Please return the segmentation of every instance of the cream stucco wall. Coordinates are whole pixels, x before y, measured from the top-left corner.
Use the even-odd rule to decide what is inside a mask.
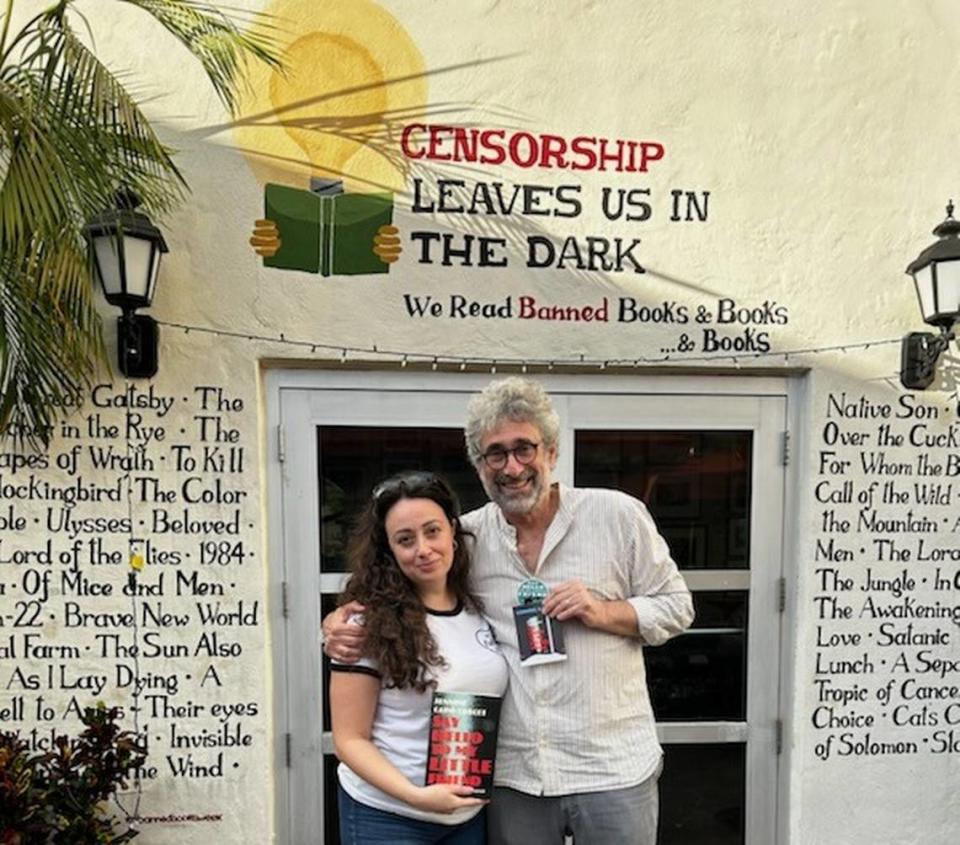
[[[69,728],[62,714],[72,693],[47,667],[67,663],[66,674],[107,675],[99,699],[130,707],[130,687],[117,688],[117,667],[130,659],[99,651],[111,619],[66,625],[65,602],[77,601],[90,613],[125,613],[126,551],[131,533],[181,557],[175,566],[149,560],[140,582],[151,585],[165,572],[163,604],[190,621],[154,632],[166,646],[186,645],[187,657],[140,659],[140,670],[179,675],[178,707],[189,700],[206,708],[196,717],[165,713],[158,699],[142,704],[139,719],[159,748],[157,777],[144,785],[143,815],[223,813],[222,821],[145,825],[142,842],[240,841],[268,842],[275,827],[271,783],[280,752],[273,744],[271,629],[278,608],[268,590],[265,474],[273,445],[265,428],[260,367],[338,362],[398,368],[403,354],[483,371],[506,361],[550,362],[599,377],[600,362],[671,366],[809,373],[796,394],[788,576],[785,769],[779,802],[784,843],[948,843],[956,840],[959,728],[951,750],[932,754],[933,733],[960,722],[960,673],[949,666],[936,682],[946,697],[929,704],[939,722],[893,729],[876,689],[914,677],[932,684],[909,644],[907,670],[891,671],[899,648],[878,646],[879,621],[862,612],[866,568],[892,577],[905,567],[918,577],[910,596],[921,605],[957,605],[957,586],[934,590],[933,570],[952,581],[958,572],[957,481],[941,475],[943,504],[917,502],[913,484],[921,454],[948,473],[958,455],[956,403],[946,391],[915,398],[933,417],[907,416],[897,378],[900,335],[922,327],[905,266],[927,243],[955,183],[960,113],[953,107],[960,26],[949,0],[900,4],[847,0],[792,2],[534,2],[384,0],[378,4],[313,4],[315,14],[386,61],[423,66],[422,89],[403,93],[417,108],[396,114],[386,149],[399,156],[399,128],[410,121],[658,142],[665,153],[640,174],[402,160],[393,205],[404,253],[388,274],[329,276],[264,267],[247,243],[254,221],[264,213],[263,169],[247,148],[283,130],[273,126],[241,137],[208,89],[198,67],[134,8],[85,0],[98,50],[144,82],[149,108],[191,185],[189,200],[163,224],[169,246],[152,312],[165,325],[159,376],[134,390],[173,400],[168,413],[146,408],[131,445],[125,433],[90,435],[91,416],[105,425],[124,425],[123,381],[101,388],[71,421],[81,429],[80,470],[32,468],[0,472],[0,513],[11,506],[28,524],[3,530],[0,558],[50,545],[54,559],[81,541],[77,567],[117,590],[111,598],[61,596],[61,563],[11,563],[0,570],[7,627],[0,627],[0,645],[14,643],[0,669],[0,709],[19,695],[28,709],[16,727]],[[440,180],[572,187],[583,209],[578,216],[426,214],[413,208],[413,179],[435,200]],[[857,658],[866,652],[877,671],[835,682],[869,687],[868,699],[836,710],[872,717],[874,740],[917,743],[917,752],[838,755],[841,734],[862,735],[867,728],[816,727],[818,660]],[[922,514],[939,523],[937,533],[857,531],[858,494],[891,479],[865,470],[859,452],[874,450],[884,421],[905,444],[885,447],[887,458],[911,465],[913,475],[898,479],[909,499],[877,508],[884,520]],[[562,241],[566,236],[641,239],[634,254],[646,272],[527,268],[524,243],[530,235]],[[237,532],[217,538],[242,543],[242,555],[219,565],[198,562],[200,535],[151,534],[157,509],[171,512],[218,484],[227,501],[189,502],[193,520],[236,520]],[[836,564],[854,583],[850,599],[820,582],[817,542],[828,542],[818,484],[852,482],[854,499],[833,508],[850,522],[851,559]],[[37,483],[116,486],[122,501],[78,504],[74,516],[131,518],[130,530],[52,530],[60,505],[19,486],[31,474]],[[505,238],[505,267],[448,266],[421,262],[413,231]],[[54,572],[38,643],[80,646],[76,658],[25,657],[23,628],[11,627],[27,568]],[[194,751],[194,761],[211,766],[223,751],[224,772],[175,776],[165,761],[173,721],[197,738],[227,721],[250,745]],[[159,502],[152,482],[136,486],[128,509],[125,471],[92,467],[89,447],[111,444],[123,455],[154,425],[147,473],[175,498]],[[607,221],[599,205],[603,188],[648,189],[649,219]],[[607,321],[518,319],[522,295],[546,306],[609,306]],[[195,571],[237,620],[201,625],[193,588],[176,589],[175,574]],[[780,323],[715,324],[724,298],[748,308],[784,307]],[[672,190],[710,192],[707,220],[671,220]],[[177,457],[201,457],[204,446],[243,449],[243,467],[191,469]],[[688,308],[689,323],[617,321],[619,299],[674,314]],[[766,333],[770,349],[704,350],[703,331],[716,328],[731,338]],[[914,620],[914,629],[948,634],[929,654],[957,661],[957,623],[945,618]],[[451,317],[451,295],[511,308],[508,317]],[[891,418],[867,419],[838,412],[841,397],[890,409]],[[112,569],[91,564],[88,544],[99,536],[123,557]],[[875,539],[891,537],[912,555],[903,565],[877,558]],[[197,645],[199,636],[216,630],[241,651],[213,656]],[[822,598],[838,597],[853,608],[851,619],[821,619]],[[439,317],[412,317],[404,295],[441,303]],[[852,461],[841,479],[821,467],[825,449]],[[821,648],[818,638],[832,633],[862,636],[858,646]],[[319,116],[335,121],[349,96],[319,101]],[[920,538],[947,555],[944,561],[918,560]],[[57,709],[49,725],[35,718],[38,695]],[[304,95],[326,94],[321,62]],[[142,645],[153,624],[133,602]],[[60,437],[51,454],[69,454],[73,441]],[[300,33],[306,21],[283,20],[282,29]],[[832,420],[848,442],[830,443]],[[216,702],[236,706],[230,715],[212,713]],[[287,183],[306,188],[303,169]],[[685,333],[695,348],[676,351]]]

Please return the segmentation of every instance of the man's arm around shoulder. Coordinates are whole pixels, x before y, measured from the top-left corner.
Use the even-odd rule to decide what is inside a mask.
[[[364,626],[351,619],[362,614],[365,609],[359,602],[351,601],[328,614],[322,621],[321,630],[321,640],[324,652],[333,659],[343,663],[354,664],[362,657],[366,639],[366,632]]]

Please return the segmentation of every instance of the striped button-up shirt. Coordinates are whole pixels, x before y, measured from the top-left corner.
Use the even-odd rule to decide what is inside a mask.
[[[510,682],[501,718],[495,782],[529,794],[551,796],[616,789],[638,784],[654,773],[662,755],[647,689],[642,645],[657,645],[688,627],[694,617],[690,593],[643,503],[614,490],[574,489],[559,485],[559,508],[547,531],[536,569],[532,574],[518,552],[516,532],[493,503],[463,516],[464,527],[474,535],[472,572],[474,587],[509,664]],[[603,600],[627,599],[636,612],[640,637],[630,638],[593,630],[575,620],[562,623],[568,660],[529,667],[521,666],[512,607],[518,604],[517,587],[532,576],[552,587],[577,578]]]

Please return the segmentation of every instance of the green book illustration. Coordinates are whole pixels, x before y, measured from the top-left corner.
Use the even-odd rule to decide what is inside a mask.
[[[264,257],[264,266],[318,273],[324,276],[387,273],[390,267],[373,252],[375,235],[381,226],[392,223],[393,198],[391,193],[344,193],[340,181],[312,180],[310,191],[276,184],[267,184],[265,188],[265,216],[277,225],[282,246],[273,257]]]

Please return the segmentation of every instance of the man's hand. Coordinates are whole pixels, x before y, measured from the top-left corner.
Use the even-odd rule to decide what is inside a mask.
[[[638,637],[639,631],[636,611],[627,600],[605,600],[598,597],[593,593],[579,580],[572,580],[563,583],[551,590],[544,603],[544,611],[550,616],[560,621],[576,619],[591,628],[613,634],[633,638]]]
[[[580,580],[572,580],[563,583],[551,590],[544,602],[543,608],[546,614],[560,621],[566,621],[570,619],[578,619],[589,627],[602,628],[606,623],[606,602],[596,597]]]
[[[343,663],[356,663],[363,654],[366,638],[366,630],[362,625],[348,621],[352,615],[364,613],[365,607],[356,601],[351,601],[327,615],[322,622],[323,650],[329,657]]]

